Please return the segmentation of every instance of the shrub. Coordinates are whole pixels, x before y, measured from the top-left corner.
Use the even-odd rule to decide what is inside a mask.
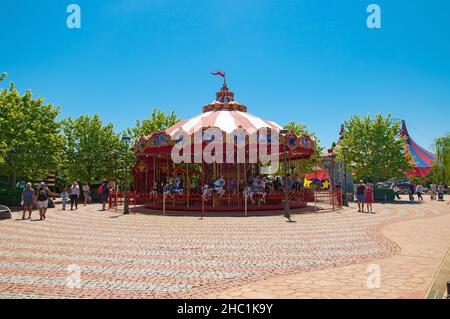
[[[377,201],[381,202],[388,201],[393,201],[395,197],[395,194],[393,190],[389,188],[376,188],[374,191],[374,200]]]
[[[15,207],[20,206],[20,203],[21,193],[20,189],[13,189],[6,187],[0,187],[0,205],[10,206]]]

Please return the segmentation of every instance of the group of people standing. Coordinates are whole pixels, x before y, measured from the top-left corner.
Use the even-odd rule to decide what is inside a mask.
[[[420,183],[416,185],[411,182],[408,186],[408,194],[410,202],[415,200],[414,196],[416,193],[418,200],[424,201],[423,195],[425,194],[425,189]],[[429,185],[430,195],[430,200],[444,200],[444,194],[445,188],[443,184],[435,185],[437,184],[433,183]],[[393,190],[396,198],[401,200],[400,195],[401,190],[397,183],[393,183],[391,187]]]
[[[357,200],[358,208],[358,212],[374,213],[373,210],[372,205],[374,201],[374,189],[373,184],[370,183],[364,184],[363,180],[360,180],[357,184],[355,188],[355,193]],[[364,210],[365,204],[367,207],[367,212]]]
[[[83,183],[81,189],[76,180],[70,187],[69,191],[65,186],[60,194],[55,193],[50,191],[46,184],[44,182],[40,182],[37,193],[33,188],[31,182],[27,182],[21,196],[21,204],[23,208],[23,213],[22,220],[31,219],[33,208],[35,205],[39,210],[40,216],[40,220],[46,220],[46,213],[49,206],[50,197],[54,198],[60,196],[61,198],[62,210],[66,210],[68,202],[70,201],[70,210],[78,210],[78,203],[81,191],[83,195],[83,202],[85,207],[92,200],[90,187],[87,182]],[[99,193],[103,206],[104,211],[109,198],[109,182],[105,180],[99,188]],[[26,214],[28,211],[28,216],[26,219]]]

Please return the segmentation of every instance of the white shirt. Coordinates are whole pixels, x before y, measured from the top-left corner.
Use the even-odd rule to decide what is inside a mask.
[[[72,185],[71,190],[71,194],[74,195],[78,195],[79,191],[79,185]]]

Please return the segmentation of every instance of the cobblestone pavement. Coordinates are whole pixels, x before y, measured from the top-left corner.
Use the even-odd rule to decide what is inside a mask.
[[[426,287],[438,266],[442,247],[449,246],[450,207],[442,203],[374,205],[378,214],[361,214],[352,209],[329,213],[313,213],[293,216],[297,223],[286,223],[281,216],[239,218],[211,217],[201,220],[195,217],[174,217],[143,215],[122,215],[113,211],[101,212],[98,205],[79,207],[78,211],[49,210],[47,220],[39,222],[36,211],[32,220],[20,221],[21,213],[13,213],[13,219],[0,221],[0,298],[186,298],[209,297],[358,297],[367,292],[367,288],[347,295],[338,293],[350,279],[356,281],[367,276],[366,268],[369,263],[380,262],[384,278],[398,279],[397,275],[412,265],[422,264],[426,272],[418,274],[414,279]],[[332,287],[336,295],[321,292],[301,295],[298,291],[317,286]],[[414,259],[405,264],[402,258],[393,268],[399,271],[391,273],[385,270],[383,261],[402,257]],[[410,239],[425,242],[417,249],[405,245]],[[432,240],[419,235],[423,229],[432,235]],[[435,262],[431,263],[419,255],[430,255]],[[441,243],[440,235],[447,236],[446,244]],[[423,226],[419,222],[430,220],[431,224]],[[281,279],[277,294],[274,288]],[[419,256],[404,256],[410,252]],[[314,274],[319,274],[319,281],[315,280]],[[409,223],[408,227],[394,228]]]

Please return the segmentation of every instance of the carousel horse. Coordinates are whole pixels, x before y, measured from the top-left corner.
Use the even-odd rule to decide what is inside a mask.
[[[246,192],[246,197],[250,199],[253,204],[255,203],[254,199],[252,198],[256,195],[262,198],[262,202],[265,203],[265,198],[267,193],[266,190],[265,182],[258,177],[256,177],[255,179],[254,177],[252,184],[247,187]]]
[[[225,193],[225,180],[223,176],[220,177],[220,178],[215,181],[210,185],[204,185],[202,192],[202,196],[204,200],[208,200],[208,198],[212,196],[215,191],[219,196],[219,197],[223,197]]]
[[[225,194],[225,180],[224,176],[221,176],[220,178],[213,182],[212,186],[213,192],[215,192],[220,196],[218,197],[223,197]]]

